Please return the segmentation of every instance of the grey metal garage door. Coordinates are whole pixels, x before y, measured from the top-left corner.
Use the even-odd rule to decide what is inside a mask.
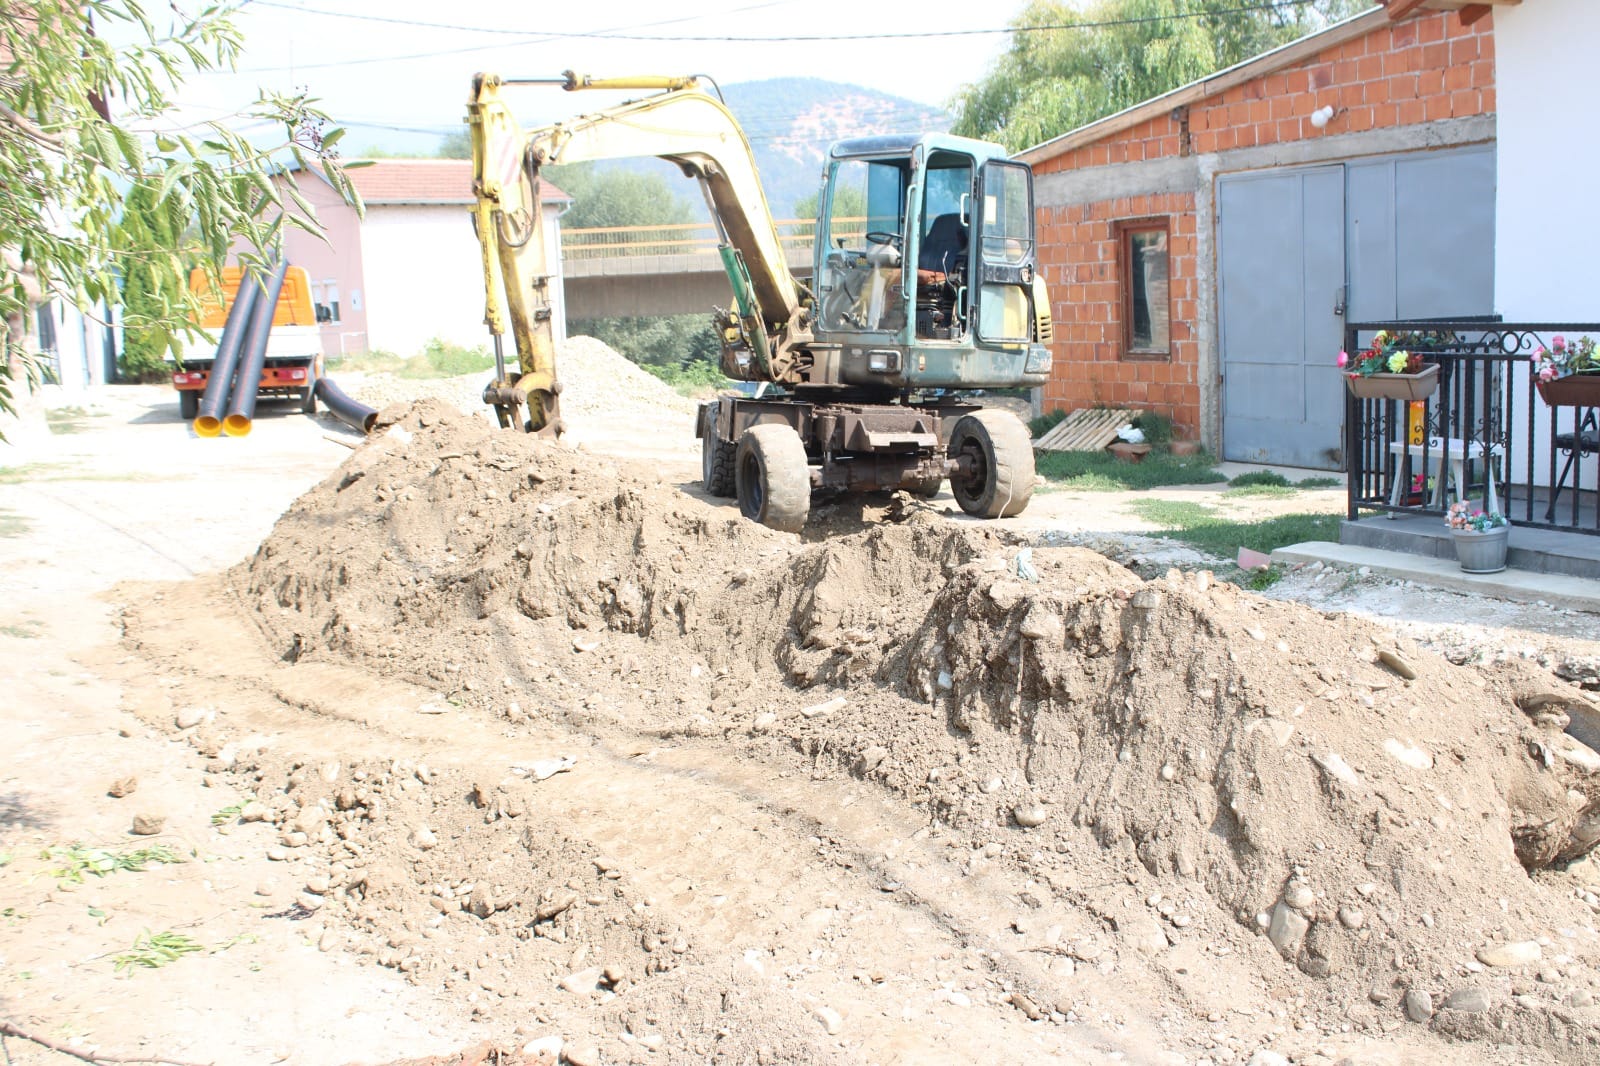
[[[1342,468],[1341,437],[1343,385],[1333,361],[1340,347],[1346,306],[1351,320],[1481,315],[1493,312],[1495,158],[1492,145],[1362,160],[1339,164],[1226,176],[1218,184],[1219,286],[1224,458],[1326,469]]]

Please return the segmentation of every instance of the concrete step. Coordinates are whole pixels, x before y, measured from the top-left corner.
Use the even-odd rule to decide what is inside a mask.
[[[1600,579],[1566,574],[1531,571],[1514,566],[1494,575],[1463,574],[1453,554],[1447,558],[1353,544],[1313,541],[1283,547],[1272,552],[1273,562],[1291,565],[1316,561],[1347,568],[1366,568],[1385,577],[1409,580],[1445,589],[1534,604],[1542,603],[1568,609],[1600,613]]]
[[[1512,569],[1600,580],[1600,536],[1519,526],[1513,521],[1508,544],[1507,564]],[[1434,515],[1399,515],[1393,518],[1380,515],[1341,523],[1340,544],[1414,554],[1455,563],[1455,547],[1449,531],[1442,519]]]

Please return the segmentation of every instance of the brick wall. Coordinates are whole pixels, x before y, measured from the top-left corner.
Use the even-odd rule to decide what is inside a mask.
[[[1200,424],[1198,342],[1192,329],[1196,318],[1196,222],[1194,193],[1121,198],[1039,210],[1040,254],[1057,324],[1053,376],[1044,393],[1045,410],[1108,404],[1151,407],[1171,417],[1179,436],[1197,437]],[[1268,73],[1189,107],[1187,147],[1179,118],[1163,114],[1033,165],[1038,174],[1233,150],[1495,112],[1493,17],[1462,27],[1454,14],[1436,13],[1380,28],[1291,67]],[[1116,255],[1115,222],[1150,216],[1170,217],[1171,361],[1126,360],[1121,356],[1122,310]],[[1309,115],[1326,104],[1340,109],[1324,132],[1312,126]]]
[[[1171,415],[1178,435],[1194,440],[1198,435],[1200,401],[1195,338],[1190,324],[1195,320],[1196,280],[1195,199],[1191,193],[1131,197],[1040,211],[1041,256],[1054,307],[1056,341],[1052,378],[1045,390],[1044,409],[1107,406],[1150,407]],[[1166,217],[1171,220],[1168,240],[1171,361],[1123,359],[1121,291],[1114,226],[1116,219]]]

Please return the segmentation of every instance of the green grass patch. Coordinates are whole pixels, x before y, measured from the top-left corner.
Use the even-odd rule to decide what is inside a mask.
[[[1162,451],[1154,450],[1138,463],[1125,462],[1106,452],[1045,452],[1036,456],[1036,470],[1056,488],[1084,491],[1124,491],[1177,485],[1212,484],[1227,481],[1226,477],[1215,468],[1213,459],[1208,455],[1177,457]]]
[[[0,537],[17,537],[25,535],[30,530],[30,525],[27,520],[13,511],[0,507]]]
[[[32,463],[9,467],[0,467],[0,485],[49,482],[78,481],[104,481],[122,483],[134,482],[139,483],[171,481],[186,478],[188,474],[160,475],[136,471],[128,472],[92,472],[70,464],[54,463]],[[4,528],[0,525],[0,535],[6,535]]]
[[[0,626],[0,635],[18,639],[37,639],[42,633],[43,623],[37,621],[29,620],[18,623]]]
[[[204,950],[201,944],[185,935],[170,931],[152,934],[147,930],[138,935],[131,949],[113,955],[114,968],[117,972],[135,967],[144,968],[160,968],[186,955]]]
[[[1027,424],[1031,436],[1036,440],[1067,418],[1069,413],[1062,409],[1056,409],[1029,420]]]
[[[1315,477],[1293,482],[1275,471],[1261,470],[1240,474],[1229,481],[1230,488],[1223,494],[1228,497],[1286,497],[1303,490],[1343,486],[1341,479],[1330,477]]]
[[[118,851],[75,844],[68,847],[50,847],[40,857],[58,864],[49,873],[61,882],[83,883],[86,874],[101,877],[117,871],[139,872],[151,864],[179,864],[186,860],[166,844],[126,851]]]
[[[214,826],[220,826],[228,824],[236,820],[243,810],[243,804],[231,804],[213,813],[210,818],[210,824]]]
[[[1277,498],[1293,496],[1300,490],[1295,486],[1289,485],[1282,486],[1262,484],[1252,484],[1241,486],[1231,487],[1222,494],[1226,498]]]
[[[682,395],[691,396],[713,392],[728,387],[732,384],[715,362],[697,360],[681,365],[639,364],[640,368],[661,380]]]
[[[1294,513],[1256,521],[1240,521],[1229,519],[1213,508],[1183,501],[1139,500],[1133,503],[1132,510],[1139,517],[1162,528],[1153,534],[1182,542],[1219,559],[1233,559],[1241,546],[1265,553],[1287,545],[1312,540],[1337,540],[1341,514]]]
[[[428,342],[420,352],[410,357],[402,357],[391,352],[377,350],[365,354],[342,357],[329,368],[331,372],[342,370],[367,373],[384,373],[411,380],[447,378],[488,371],[494,367],[494,357],[482,347],[468,348],[434,339]]]
[[[1258,470],[1244,473],[1236,476],[1229,481],[1230,486],[1237,488],[1258,487],[1269,487],[1278,488],[1289,487],[1291,483],[1282,475],[1272,470]]]
[[[45,415],[47,427],[52,434],[76,434],[86,430],[88,421],[91,417],[104,417],[79,406],[67,406],[46,410]]]

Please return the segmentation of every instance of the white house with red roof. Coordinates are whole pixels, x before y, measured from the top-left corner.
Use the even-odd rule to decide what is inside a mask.
[[[297,229],[286,233],[288,261],[309,271],[326,357],[380,350],[403,356],[415,355],[432,339],[469,347],[488,345],[489,337],[483,321],[485,299],[480,249],[472,228],[472,162],[458,159],[383,159],[347,171],[367,209],[363,219],[323,180],[300,179],[300,192],[313,204],[328,236],[326,243]],[[547,182],[543,187],[547,252],[552,268],[552,321],[558,340],[564,339],[565,306],[560,269],[560,218],[571,198]]]

